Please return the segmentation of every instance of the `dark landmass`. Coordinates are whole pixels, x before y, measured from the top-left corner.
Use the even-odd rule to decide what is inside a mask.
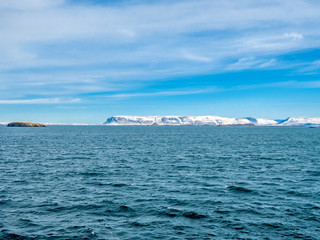
[[[43,124],[39,123],[23,122],[12,122],[8,124],[7,127],[47,127]]]

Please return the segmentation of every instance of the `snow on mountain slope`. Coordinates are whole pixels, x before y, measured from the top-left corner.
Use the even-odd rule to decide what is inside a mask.
[[[320,126],[320,118],[318,117],[292,117],[288,118],[282,122],[277,125],[281,126]]]
[[[248,119],[244,118],[230,118],[215,116],[189,116],[185,117],[176,117],[182,120],[182,125],[210,125],[214,126],[231,125],[250,125],[252,124]]]
[[[259,118],[254,118],[248,117],[247,119],[252,123],[255,125],[260,126],[273,126],[278,124],[278,122],[274,120]]]

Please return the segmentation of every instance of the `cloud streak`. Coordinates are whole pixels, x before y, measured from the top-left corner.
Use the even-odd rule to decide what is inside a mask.
[[[318,80],[314,80],[316,81],[287,81],[268,83],[262,84],[242,85],[236,86],[228,90],[251,90],[265,88],[284,88],[291,89],[289,88],[304,89],[319,89],[320,87],[320,81]]]
[[[148,97],[167,96],[174,96],[189,95],[193,95],[198,94],[207,93],[215,91],[214,87],[210,89],[192,90],[185,90],[167,91],[155,92],[135,93],[120,93],[107,96],[109,98],[124,99],[136,97]]]
[[[170,96],[193,95],[200,94],[207,94],[220,92],[241,91],[261,89],[270,88],[286,88],[288,89],[292,88],[303,89],[320,89],[320,81],[304,81],[303,82],[297,81],[290,81],[276,82],[263,84],[241,85],[236,86],[228,88],[219,87],[217,86],[204,89],[192,90],[182,90],[153,92],[143,92],[125,93],[121,93],[113,94],[106,96],[107,98],[120,99],[136,98],[145,97],[156,97],[161,96],[165,97]]]
[[[7,100],[0,100],[0,104],[58,104],[73,103],[77,103],[81,101],[79,98],[70,99],[52,98],[41,98],[39,99],[34,99],[16,100],[11,100],[13,99]]]

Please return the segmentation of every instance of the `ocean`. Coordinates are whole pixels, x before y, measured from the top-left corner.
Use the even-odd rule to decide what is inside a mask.
[[[143,126],[49,126],[45,128],[9,128],[0,125],[0,239],[173,239],[320,239],[320,128],[292,127],[239,127]]]

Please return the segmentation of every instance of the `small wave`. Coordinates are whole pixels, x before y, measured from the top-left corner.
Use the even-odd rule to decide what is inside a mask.
[[[188,201],[184,199],[182,200],[183,199],[171,198],[167,198],[165,199],[168,204],[178,206],[184,206],[188,204]]]
[[[97,204],[81,204],[77,205],[65,206],[60,206],[52,208],[48,208],[47,211],[50,212],[61,212],[65,211],[70,212],[78,211],[89,210],[96,210],[107,207],[105,205]],[[108,209],[104,210],[107,211],[111,211]]]
[[[117,187],[123,187],[128,186],[128,184],[122,183],[116,183],[112,184],[112,186]]]
[[[29,227],[40,226],[37,224],[32,222],[30,219],[20,218],[19,221],[20,222],[24,225],[25,225]]]
[[[16,180],[12,182],[17,183],[22,183],[20,184],[26,183],[24,184],[30,183],[28,181],[24,180]]]
[[[320,176],[320,171],[316,171],[309,170],[305,171],[310,175],[313,176]]]
[[[199,214],[195,212],[191,211],[187,212],[184,212],[182,215],[187,218],[194,219],[200,219],[205,218],[208,216],[200,214]]]
[[[44,202],[42,203],[41,203],[37,206],[40,207],[49,207],[54,208],[52,207],[57,207],[60,205],[58,203],[54,202],[53,203],[49,202]]]
[[[288,239],[306,239],[310,240],[308,239],[312,240],[315,239],[315,240],[319,238],[314,238],[308,235],[305,235],[301,233],[292,233],[288,234],[283,235],[289,237]]]
[[[184,210],[177,208],[171,207],[167,207],[167,209],[175,211],[181,212]]]
[[[67,230],[71,229],[69,230],[77,229],[77,230],[81,229],[85,229],[87,227],[85,226],[80,226],[76,225],[74,226],[70,226],[65,229],[69,229]]]
[[[264,226],[276,229],[284,227],[283,226],[283,224],[279,223],[263,223],[263,227]]]
[[[162,215],[170,217],[181,217],[181,216],[186,218],[193,219],[198,219],[207,218],[207,216],[202,214],[197,213],[193,211],[184,211],[181,209],[173,208],[171,207],[167,207],[166,210],[160,212],[159,215]]]
[[[286,192],[290,195],[293,195],[299,197],[309,197],[313,195],[309,193],[305,193],[291,190]]]
[[[169,212],[162,212],[159,214],[164,215],[170,217],[174,217],[178,216],[178,214]]]
[[[231,227],[234,229],[237,230],[243,230],[246,228],[244,226],[240,225],[236,225]]]
[[[149,224],[145,223],[137,222],[139,221],[135,221],[130,224],[133,226],[138,227],[149,226]]]
[[[280,184],[276,182],[262,182],[261,185],[270,186],[279,186]]]
[[[312,216],[307,218],[304,220],[310,221],[319,222],[320,220],[320,219],[314,216]]]
[[[163,215],[170,217],[175,217],[181,215],[181,213],[184,211],[181,209],[179,209],[171,207],[167,207],[166,210],[162,211],[158,214]]]
[[[9,203],[10,203],[11,200],[0,200],[0,205],[5,205]]]
[[[243,209],[238,209],[234,212],[236,212],[240,214],[244,213],[258,215],[259,215],[263,214],[253,209],[247,208]]]
[[[214,211],[217,213],[222,214],[228,214],[232,212],[228,210],[221,210],[219,209]]]
[[[96,176],[103,175],[103,173],[97,172],[81,172],[80,175],[87,176]]]
[[[252,190],[247,188],[236,186],[228,186],[227,188],[232,191],[246,193],[250,193],[254,191]]]
[[[174,226],[173,229],[176,230],[180,230],[181,231],[187,229],[185,228],[189,228],[187,226],[183,226],[177,225],[179,226]]]
[[[135,211],[131,208],[125,205],[121,205],[119,208],[121,212],[132,212]]]
[[[259,156],[259,160],[274,160],[274,158],[270,157],[261,156],[260,158]]]
[[[18,234],[12,233],[8,233],[7,230],[1,230],[0,237],[0,239],[5,240],[13,240],[11,239],[18,240],[32,240],[37,238],[26,237],[28,236],[23,236]]]
[[[74,160],[91,160],[92,159],[89,155],[88,157],[86,156],[73,156],[67,159]]]
[[[55,161],[60,161],[68,159],[60,156],[58,156],[53,158],[50,160]]]

